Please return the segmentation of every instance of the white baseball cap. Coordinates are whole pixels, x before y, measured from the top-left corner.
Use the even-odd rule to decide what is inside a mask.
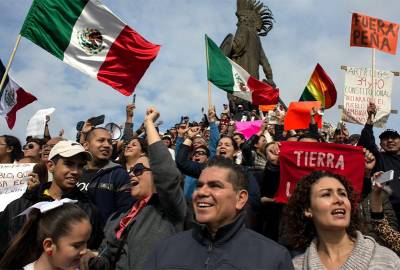
[[[56,156],[57,155],[59,155],[63,157],[71,157],[81,153],[83,153],[87,161],[92,159],[92,155],[87,151],[84,148],[80,143],[73,141],[67,140],[65,141],[61,141],[56,144],[51,150],[48,157],[48,160],[50,160]]]

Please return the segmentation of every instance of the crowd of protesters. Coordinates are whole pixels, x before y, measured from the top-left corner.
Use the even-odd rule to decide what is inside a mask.
[[[338,124],[335,130],[319,129],[314,118],[319,112],[313,108],[310,112],[310,125],[308,129],[284,131],[285,111],[279,106],[267,117],[255,110],[245,111],[240,104],[232,114],[226,104],[219,115],[212,106],[199,122],[191,121],[186,117],[164,132],[160,132],[157,120],[161,114],[153,106],[147,109],[141,126],[134,131],[133,122],[135,105],[130,103],[126,108],[126,120],[121,138],[115,140],[108,129],[86,121],[78,132],[76,141],[50,135],[47,123],[42,138],[27,137],[22,147],[20,139],[10,135],[0,135],[0,163],[35,163],[24,194],[6,206],[0,214],[0,269],[258,269],[400,269],[400,234],[399,230],[400,208],[400,135],[396,130],[388,129],[379,135],[380,145],[376,145],[373,127],[373,119],[377,107],[371,102],[367,108],[368,120],[361,133],[350,135],[344,124]],[[280,149],[282,141],[336,143],[363,147],[364,159],[364,176],[362,193],[357,195],[351,184],[344,176],[325,171],[314,171],[299,181],[287,204],[276,202],[274,198],[280,184]],[[259,131],[248,139],[235,128],[235,121],[263,120]],[[393,169],[393,180],[386,185],[375,181],[385,172]]]

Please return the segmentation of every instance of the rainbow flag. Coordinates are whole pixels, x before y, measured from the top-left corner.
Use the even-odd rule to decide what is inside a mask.
[[[332,81],[318,62],[314,71],[311,76],[311,77],[302,94],[299,101],[320,101],[323,109],[327,109],[331,108],[336,102],[337,96],[337,92],[335,86]]]

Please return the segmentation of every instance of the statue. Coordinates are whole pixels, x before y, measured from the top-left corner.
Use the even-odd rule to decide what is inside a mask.
[[[237,30],[234,37],[231,33],[225,38],[220,47],[224,54],[245,69],[252,76],[257,79],[259,79],[259,67],[261,64],[266,80],[263,80],[275,88],[276,86],[273,80],[272,70],[261,44],[260,36],[266,36],[273,26],[273,15],[269,8],[259,1],[253,0],[237,0],[237,10],[236,15],[238,19]],[[243,105],[244,109],[249,111],[252,109],[252,105],[248,102],[228,94],[228,98],[231,112],[236,112],[239,104]]]

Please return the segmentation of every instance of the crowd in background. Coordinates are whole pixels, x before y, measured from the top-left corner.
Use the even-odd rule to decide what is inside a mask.
[[[27,137],[24,141],[10,135],[0,135],[0,163],[36,163],[30,175],[26,192],[8,205],[0,215],[0,269],[77,269],[124,269],[347,269],[400,269],[400,235],[399,231],[400,205],[400,135],[396,130],[388,129],[379,135],[380,145],[376,145],[373,124],[376,107],[372,102],[367,108],[368,120],[360,134],[350,134],[345,125],[340,122],[334,129],[318,128],[314,118],[319,112],[313,108],[310,112],[309,129],[284,131],[285,110],[279,106],[265,116],[257,110],[245,110],[240,104],[232,114],[225,103],[219,114],[212,106],[200,121],[191,121],[185,116],[163,133],[157,123],[159,112],[153,107],[147,109],[143,123],[137,129],[133,127],[135,104],[126,105],[126,119],[121,138],[114,139],[110,131],[88,120],[78,131],[76,140],[72,141],[59,136],[51,137],[47,124],[42,138]],[[274,200],[280,181],[280,147],[282,141],[317,142],[344,144],[363,147],[365,163],[362,193],[357,195],[352,186],[343,176],[323,171],[315,171],[301,179],[287,204],[279,203]],[[236,130],[235,121],[249,121],[262,120],[262,125],[257,133],[248,138]],[[393,169],[393,180],[386,185],[376,181],[382,173]],[[49,210],[40,210],[39,202],[48,202]],[[29,208],[29,213],[19,215]]]

